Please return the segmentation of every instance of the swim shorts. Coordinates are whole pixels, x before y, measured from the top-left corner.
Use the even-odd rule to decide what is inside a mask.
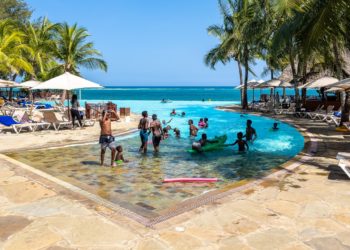
[[[154,135],[152,138],[153,145],[157,147],[158,146],[159,146],[161,140],[161,136],[159,135]]]
[[[101,135],[99,139],[99,143],[101,144],[101,150],[106,150],[107,147],[112,150],[116,148],[115,142],[115,138],[113,136],[105,135]]]
[[[149,135],[148,130],[140,130],[140,134],[141,142],[143,143],[147,143],[148,141],[148,137]]]

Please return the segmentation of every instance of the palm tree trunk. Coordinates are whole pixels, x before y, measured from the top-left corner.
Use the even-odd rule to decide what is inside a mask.
[[[237,64],[239,72],[240,85],[243,85],[243,79],[242,68],[241,63],[238,59],[237,62]],[[243,105],[243,92],[242,88],[240,88],[241,104],[242,107]]]
[[[341,92],[340,95],[341,108],[342,112],[340,124],[341,126],[344,122],[348,122],[349,120],[350,103],[349,92]],[[335,39],[333,41],[333,51],[335,60],[336,74],[338,79],[341,80],[342,80],[343,76],[342,69],[340,61],[340,55],[338,47],[338,45]]]
[[[271,81],[274,77],[274,70],[272,69],[270,69],[271,79]]]
[[[247,88],[248,77],[249,71],[248,52],[248,50],[247,45],[245,45],[244,50],[244,64],[245,70],[244,83],[243,96],[243,100],[242,107],[243,109],[247,109],[248,107]]]
[[[298,106],[299,100],[299,92],[297,84],[297,73],[296,71],[294,59],[291,51],[291,47],[290,49],[289,54],[289,59],[292,71],[293,78],[292,82],[293,81],[294,88],[295,92],[295,96],[296,106]]]

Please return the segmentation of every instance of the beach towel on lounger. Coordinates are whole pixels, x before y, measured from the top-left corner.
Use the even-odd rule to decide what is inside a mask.
[[[0,123],[6,126],[10,126],[16,124],[22,124],[18,122],[17,122],[10,116],[0,116]]]

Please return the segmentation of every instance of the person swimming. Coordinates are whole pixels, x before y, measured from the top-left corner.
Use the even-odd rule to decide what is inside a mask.
[[[124,158],[123,153],[123,149],[121,145],[118,145],[116,148],[117,153],[116,155],[116,159],[115,159],[117,163],[130,162]]]
[[[181,133],[179,129],[178,128],[174,128],[174,130],[173,130],[175,134],[176,139],[177,138],[180,138],[181,137]]]
[[[173,119],[172,117],[170,120],[166,122],[166,120],[162,120],[162,123],[164,126],[170,123]]]
[[[241,152],[246,152],[244,151],[249,150],[249,146],[247,142],[248,141],[243,140],[243,134],[244,133],[241,132],[237,133],[237,139],[233,144],[229,144],[226,146],[233,146],[237,144],[238,144],[238,151]]]
[[[198,128],[197,127],[193,125],[193,121],[191,118],[188,122],[190,135],[192,137],[196,137],[198,132]]]
[[[177,114],[175,109],[174,108],[170,114],[172,116],[173,116]]]
[[[252,121],[251,120],[247,120],[246,134],[242,137],[245,137],[248,142],[249,140],[252,144],[257,138],[257,135],[256,130],[250,125],[252,125]]]
[[[278,123],[277,122],[273,123],[272,131],[273,130],[275,131],[279,129],[278,127]]]
[[[185,117],[186,115],[185,111],[184,113],[183,111],[181,114],[181,117]]]
[[[163,133],[162,134],[163,140],[168,139],[169,135],[168,129],[167,128],[163,128]]]
[[[192,147],[193,150],[202,151],[202,147],[203,147],[209,143],[216,143],[219,141],[217,140],[208,140],[207,138],[207,134],[203,133],[200,140],[199,141],[193,142]]]
[[[205,128],[208,128],[209,124],[208,123],[208,118],[204,118]]]
[[[206,125],[203,119],[204,118],[200,118],[199,123],[198,121],[198,126],[201,128],[205,128]]]

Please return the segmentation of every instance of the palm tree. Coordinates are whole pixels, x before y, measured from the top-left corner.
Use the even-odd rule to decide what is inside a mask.
[[[54,52],[56,46],[55,39],[55,34],[59,25],[51,23],[47,18],[42,18],[32,23],[28,23],[25,27],[26,38],[26,42],[33,52],[31,55],[28,55],[28,59],[32,65],[34,69],[34,78],[41,80],[46,80],[46,77],[51,68],[58,65],[55,61]]]
[[[54,56],[58,61],[58,65],[52,68],[51,72],[51,76],[58,75],[64,72],[69,72],[74,74],[79,75],[79,68],[84,67],[90,69],[101,69],[107,72],[107,64],[104,60],[100,58],[102,55],[98,50],[94,49],[94,43],[86,41],[89,36],[85,28],[79,27],[75,23],[73,26],[69,26],[66,22],[62,24],[59,24],[56,40],[56,47],[54,51]]]
[[[233,60],[237,61],[238,72],[239,70],[240,85],[244,84],[243,83],[242,68],[240,60],[240,51],[238,47],[230,45],[231,46],[227,46],[226,40],[233,34],[234,26],[233,17],[231,12],[235,9],[235,5],[232,1],[228,0],[229,10],[222,0],[219,0],[219,6],[223,19],[223,26],[215,25],[209,26],[207,29],[208,34],[213,36],[219,39],[220,43],[217,45],[206,54],[204,60],[206,65],[210,67],[215,70],[215,65],[219,62],[225,64]],[[242,95],[242,88],[241,91],[241,101],[243,100]]]
[[[27,54],[32,54],[32,50],[24,43],[24,33],[19,29],[17,24],[8,19],[6,20],[0,21],[0,74],[8,79],[15,80],[17,76],[23,72],[27,72],[29,74],[33,74],[33,68],[31,64],[27,60],[25,56]]]

